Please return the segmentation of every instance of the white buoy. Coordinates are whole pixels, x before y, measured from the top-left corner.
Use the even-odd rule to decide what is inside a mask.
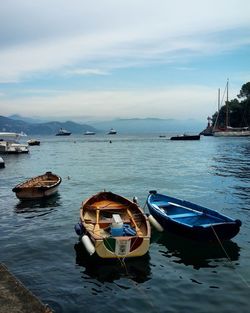
[[[157,220],[151,215],[150,216],[149,214],[148,219],[151,225],[155,227],[157,231],[158,230],[159,232],[163,232],[164,230],[163,228]]]
[[[95,248],[90,239],[87,235],[83,235],[81,239],[82,242],[87,251],[90,255],[93,255],[95,252]]]

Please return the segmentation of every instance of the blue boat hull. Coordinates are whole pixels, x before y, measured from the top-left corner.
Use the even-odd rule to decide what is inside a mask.
[[[241,221],[232,219],[231,218],[217,212],[217,211],[206,208],[187,201],[159,194],[156,192],[151,192],[147,199],[147,205],[150,213],[157,221],[166,230],[191,239],[199,241],[216,241],[229,240],[238,234],[241,225]]]

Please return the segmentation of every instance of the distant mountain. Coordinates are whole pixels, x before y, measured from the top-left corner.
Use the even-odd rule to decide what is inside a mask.
[[[85,131],[102,132],[107,133],[112,128],[116,129],[118,134],[121,133],[125,134],[128,133],[160,133],[164,134],[169,132],[174,133],[192,132],[199,133],[204,129],[205,123],[193,119],[181,120],[170,119],[148,118],[121,119],[117,119],[106,121],[92,121],[85,124],[81,124],[70,121],[64,122],[53,121],[49,122],[26,122],[35,120],[23,117],[14,114],[14,118],[0,116],[0,131],[22,132],[22,131],[29,135],[38,134],[43,135],[56,134],[61,127],[73,133],[84,133]]]
[[[132,119],[118,119],[107,121],[91,121],[91,125],[96,128],[101,129],[108,131],[112,127],[116,129],[118,133],[161,133],[170,132],[174,133],[183,132],[199,132],[204,129],[205,123],[193,119],[181,120],[170,119],[148,118],[141,119],[139,118]]]
[[[61,127],[73,133],[83,133],[88,130],[90,131],[99,132],[95,128],[89,125],[85,124],[78,124],[70,121],[64,122],[59,122],[53,121],[55,122],[39,123],[29,123],[22,120],[18,120],[9,118],[2,116],[0,116],[0,131],[13,132],[20,132],[22,131],[28,135],[33,135],[37,134],[42,135],[51,135],[49,134],[55,135]]]
[[[43,120],[39,118],[40,119],[36,118],[24,117],[18,114],[13,114],[15,115],[11,115],[7,117],[13,120],[18,120],[23,121],[29,123],[43,123],[48,121]]]

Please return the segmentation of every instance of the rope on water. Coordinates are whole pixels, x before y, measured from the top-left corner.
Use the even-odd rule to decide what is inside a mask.
[[[246,280],[236,269],[231,259],[225,249],[220,239],[213,226],[211,226],[211,227],[218,242],[226,256],[228,260],[232,267],[243,282],[249,289],[250,287],[250,286],[248,282]]]

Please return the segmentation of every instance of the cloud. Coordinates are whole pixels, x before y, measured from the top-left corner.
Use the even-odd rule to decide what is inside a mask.
[[[104,75],[108,75],[111,74],[106,71],[95,68],[88,68],[90,69],[86,68],[76,68],[78,69],[73,69],[66,72],[66,74],[71,75],[102,75],[100,76]]]
[[[225,78],[234,76],[234,87],[236,92],[230,90],[230,94],[237,94],[243,78],[247,81],[249,75],[243,71],[248,66],[246,49],[241,60],[233,51],[241,51],[250,46],[250,21],[249,17],[250,5],[249,0],[230,1],[226,0],[191,0],[187,1],[179,0],[174,1],[166,0],[91,0],[39,0],[35,1],[19,0],[7,0],[0,3],[0,96],[1,114],[21,113],[30,116],[34,115],[64,117],[88,115],[94,118],[115,117],[184,117],[192,117],[206,119],[207,115],[213,114],[217,107],[217,89]],[[229,55],[227,61],[220,67],[224,56]]]
[[[249,20],[250,2],[243,0],[228,3],[228,1],[221,0],[215,1],[204,1],[192,0],[185,2],[178,0],[174,1],[160,0],[138,0],[116,1],[112,0],[92,1],[75,0],[71,2],[64,0],[47,0],[31,2],[22,0],[3,1],[0,6],[0,27],[1,31],[0,49],[0,82],[18,82],[22,80],[26,80],[31,76],[51,72],[64,71],[73,73],[73,68],[87,68],[85,74],[97,74],[95,65],[98,65],[99,74],[109,72],[116,68],[140,66],[155,62],[166,63],[193,56],[219,53],[245,45],[250,45],[249,34],[241,30],[249,29]],[[241,35],[236,31],[232,36],[232,29],[241,31]],[[230,40],[222,39],[230,35]]]
[[[58,118],[77,116],[80,117],[86,115],[96,119],[103,119],[109,117],[117,118],[148,117],[171,118],[175,117],[180,118],[189,118],[206,119],[207,115],[213,114],[217,107],[217,91],[210,88],[199,86],[180,86],[173,88],[159,88],[147,90],[145,89],[123,90],[110,90],[67,92],[63,92],[49,97],[43,96],[35,96],[9,100],[5,100],[5,114],[8,115],[14,112],[18,112],[22,107],[22,114],[30,116],[38,116],[45,117],[49,114]]]

